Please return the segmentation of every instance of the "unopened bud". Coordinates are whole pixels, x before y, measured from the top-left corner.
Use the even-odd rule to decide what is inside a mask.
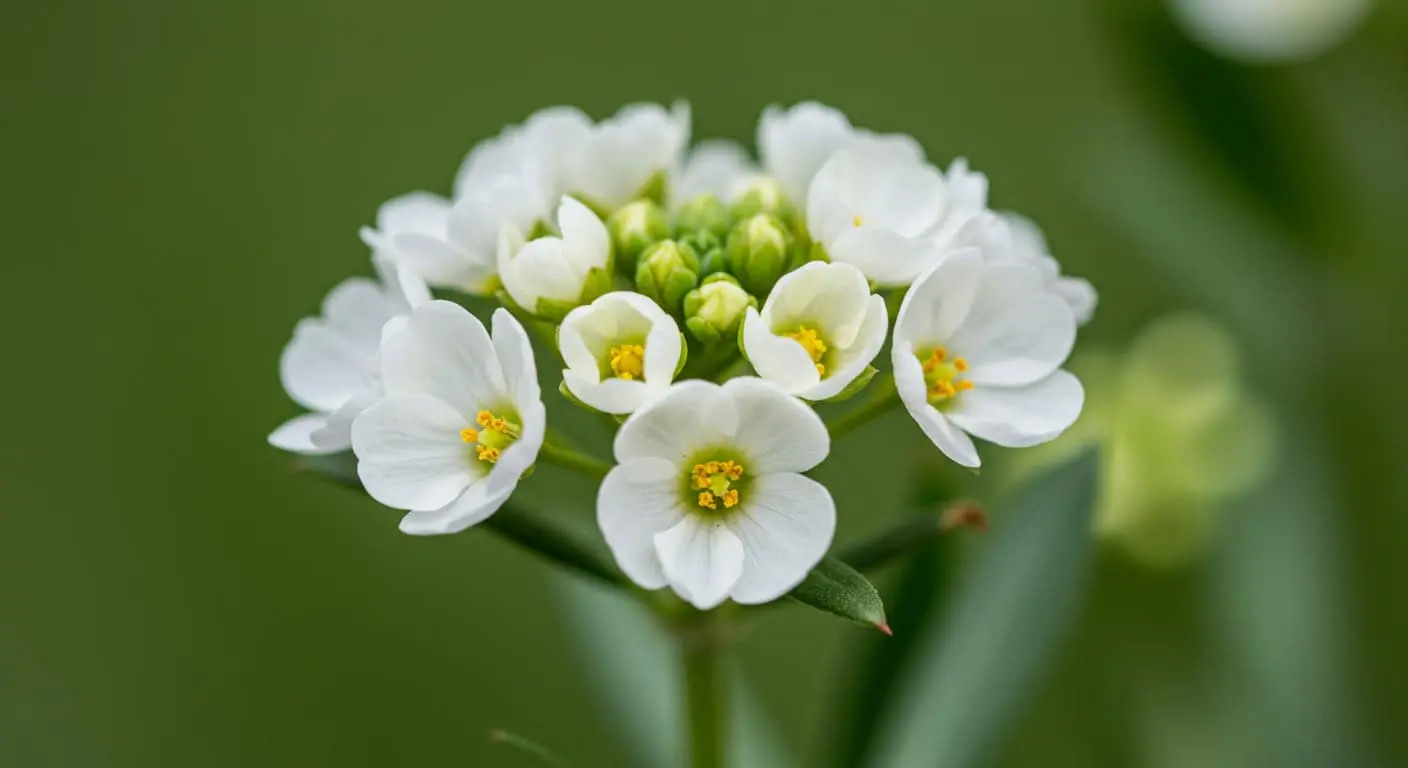
[[[775,218],[766,214],[758,214],[739,223],[730,234],[727,247],[729,270],[749,293],[764,297],[786,270],[788,266],[792,237],[785,227]]]
[[[706,277],[713,274],[727,271],[728,265],[726,243],[727,231],[722,235],[716,235],[708,231],[699,231],[692,234],[686,235],[677,239],[681,244],[688,247],[697,255],[700,265],[698,273],[701,280]]]
[[[685,296],[697,286],[700,264],[697,256],[690,247],[671,240],[663,240],[652,245],[641,255],[635,277],[637,290],[671,313],[678,314]]]
[[[610,216],[607,223],[614,247],[618,265],[629,273],[634,270],[642,253],[650,246],[669,237],[669,227],[665,213],[660,206],[649,200],[635,200],[621,207]]]
[[[743,289],[736,279],[729,274],[719,273],[706,278],[698,289],[689,292],[683,303],[686,327],[695,338],[708,346],[723,340],[736,337],[747,308],[757,306],[757,300]]]
[[[780,184],[771,178],[759,177],[749,182],[742,193],[735,201],[732,207],[732,213],[736,219],[745,219],[760,213],[768,214],[784,220],[791,216],[793,212],[792,207],[783,192]]]
[[[685,203],[676,213],[675,232],[677,237],[683,237],[696,233],[706,232],[725,239],[733,225],[734,220],[727,206],[712,194],[702,194]]]

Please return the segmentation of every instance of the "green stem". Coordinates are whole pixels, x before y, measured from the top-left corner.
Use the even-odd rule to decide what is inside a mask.
[[[612,586],[631,587],[623,575],[571,535],[550,521],[527,509],[510,505],[506,505],[481,525],[520,546],[568,568]]]
[[[877,388],[876,393],[869,401],[833,420],[826,426],[833,441],[838,439],[886,412],[900,403],[892,376],[887,374],[882,381],[876,383]]]
[[[612,466],[601,460],[578,451],[555,441],[545,440],[539,452],[539,458],[562,467],[578,472],[596,480],[602,480],[610,470]]]
[[[726,660],[726,633],[719,623],[722,619],[717,610],[699,614],[699,618],[685,629],[681,636],[688,738],[688,768],[722,768],[726,765],[728,712],[728,684],[729,672]]]

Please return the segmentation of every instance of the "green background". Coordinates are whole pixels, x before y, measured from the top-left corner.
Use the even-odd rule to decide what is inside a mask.
[[[962,154],[992,178],[994,202],[1038,220],[1067,271],[1093,280],[1102,302],[1080,345],[1124,345],[1143,324],[1170,310],[1196,307],[1224,321],[1242,341],[1251,384],[1279,407],[1289,466],[1272,483],[1319,482],[1319,502],[1291,492],[1230,512],[1225,534],[1203,562],[1177,571],[1151,571],[1104,551],[1074,637],[996,760],[1007,766],[1207,764],[1194,749],[1230,750],[1232,765],[1285,764],[1239,742],[1310,740],[1312,750],[1289,750],[1307,765],[1408,761],[1408,622],[1401,588],[1408,576],[1408,417],[1402,392],[1408,256],[1408,11],[1386,1],[1349,44],[1308,64],[1241,68],[1192,49],[1147,1],[567,3],[58,1],[10,3],[0,12],[0,150],[6,261],[0,535],[0,765],[522,765],[523,757],[484,743],[491,726],[528,734],[581,765],[617,765],[627,758],[569,640],[546,567],[483,532],[426,540],[399,535],[395,512],[292,473],[264,436],[296,411],[278,386],[276,359],[294,324],[343,276],[370,271],[357,232],[385,198],[421,187],[444,192],[468,147],[542,105],[573,103],[602,118],[630,100],[691,100],[696,135],[749,139],[764,105],[815,99],[841,107],[859,126],[914,134],[940,163]],[[817,755],[860,629],[791,606],[744,642],[743,669],[795,755]],[[897,414],[835,449],[828,465],[846,540],[901,516],[909,463],[932,448]],[[524,498],[590,530],[593,487],[545,469],[524,486]]]

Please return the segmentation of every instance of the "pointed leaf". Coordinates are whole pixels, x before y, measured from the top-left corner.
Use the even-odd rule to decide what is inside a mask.
[[[1092,519],[1097,473],[1097,455],[1093,450],[1031,481],[996,519],[995,528],[970,569],[963,575],[951,609],[929,627],[923,648],[890,705],[869,765],[882,766],[942,765],[960,767],[980,765],[1024,706],[1077,614],[1092,549]]]
[[[875,587],[859,572],[837,559],[826,557],[808,574],[805,580],[788,595],[791,599],[851,621],[878,629],[887,634],[891,634],[885,615],[883,603]]]

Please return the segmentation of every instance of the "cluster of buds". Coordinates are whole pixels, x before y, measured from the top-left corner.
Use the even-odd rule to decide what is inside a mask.
[[[569,107],[543,110],[472,149],[457,176],[452,199],[418,192],[388,201],[364,236],[383,279],[351,279],[332,291],[320,317],[300,322],[280,367],[288,394],[312,411],[281,426],[269,439],[280,448],[303,453],[355,452],[359,480],[373,498],[407,512],[400,527],[410,533],[453,533],[490,518],[540,457],[580,468],[602,464],[597,521],[622,573],[646,589],[669,587],[696,607],[772,601],[794,588],[827,553],[835,526],[835,507],[827,487],[806,475],[825,459],[841,426],[825,424],[812,406],[872,392],[851,418],[902,402],[927,437],[948,457],[967,468],[981,463],[972,437],[1015,448],[1050,441],[1076,420],[1084,389],[1062,366],[1095,302],[1088,282],[1064,276],[1033,224],[987,207],[987,179],[959,159],[943,171],[928,162],[914,138],[857,129],[837,110],[808,103],[763,112],[755,160],[737,144],[709,140],[691,148],[688,106],[632,105],[600,123]],[[547,440],[547,414],[529,336],[534,331],[556,347],[562,362],[560,392],[577,405],[615,417],[614,467],[587,457],[565,458],[560,440]],[[492,297],[502,304],[487,327],[452,298],[457,292]],[[891,353],[886,374],[873,365],[889,338]]]

